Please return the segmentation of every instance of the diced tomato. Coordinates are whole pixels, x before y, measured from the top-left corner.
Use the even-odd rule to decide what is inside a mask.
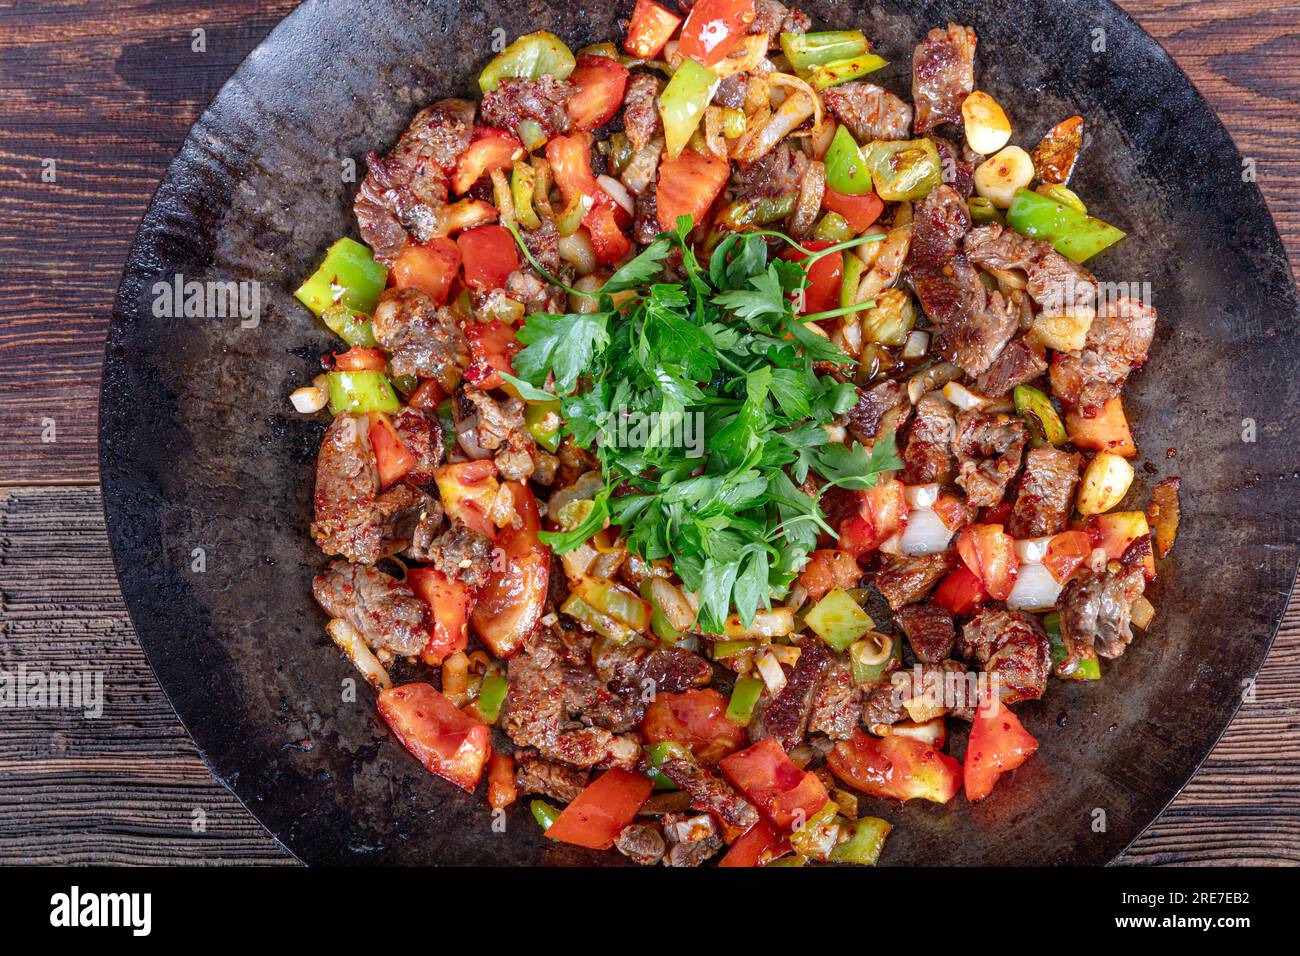
[[[503,287],[508,276],[519,268],[519,253],[514,238],[504,226],[493,224],[478,227],[461,233],[455,242],[463,258],[465,283],[477,291],[484,292]]]
[[[480,460],[442,465],[436,469],[434,476],[441,500],[448,515],[486,536],[495,538],[497,533],[496,527],[488,517],[499,487],[495,464],[490,460]]]
[[[937,514],[946,527],[953,531],[958,531],[973,521],[974,509],[967,505],[964,500],[953,495],[944,494],[939,496],[931,509]]]
[[[370,416],[369,438],[374,452],[381,484],[381,489],[385,490],[405,476],[417,463],[417,459],[405,446],[388,416],[382,413],[375,413]]]
[[[488,782],[487,797],[490,808],[502,809],[514,803],[518,798],[518,792],[515,782],[515,766],[512,757],[493,749],[488,764]]]
[[[973,802],[988,796],[1001,774],[1021,766],[1037,749],[1038,741],[1025,730],[1018,718],[995,696],[990,696],[974,717],[966,750],[963,774],[967,799]]]
[[[962,530],[957,545],[958,552],[965,564],[980,580],[989,596],[997,600],[1006,600],[1013,588],[1019,563],[1015,555],[1013,539],[1005,533],[1001,524],[975,524]]]
[[[1061,584],[1067,583],[1081,564],[1088,558],[1094,547],[1090,535],[1083,531],[1071,530],[1055,535],[1049,543],[1046,555],[1042,558],[1042,563],[1057,582]]]
[[[678,51],[680,55],[693,58],[710,67],[728,55],[745,36],[756,15],[755,0],[699,0],[692,7],[682,30]]]
[[[719,863],[719,867],[758,867],[766,864],[790,851],[788,837],[776,831],[765,818],[761,818],[735,841]]]
[[[688,748],[702,765],[714,765],[723,757],[741,748],[745,739],[745,729],[726,717],[729,699],[713,689],[696,689],[678,693],[658,693],[647,709],[641,728],[644,739],[649,743],[675,742]]]
[[[675,159],[663,158],[656,187],[656,207],[660,229],[675,230],[678,216],[690,215],[694,224],[699,225],[704,219],[726,183],[730,172],[730,164],[725,160],[686,149]]]
[[[827,186],[823,196],[823,208],[843,216],[855,233],[862,233],[877,221],[883,210],[883,201],[873,192],[858,196],[841,193]]]
[[[428,683],[417,682],[387,689],[378,696],[379,712],[397,738],[429,771],[470,792],[477,787],[490,751],[489,727],[463,713],[445,696]]]
[[[932,603],[947,610],[956,617],[973,615],[987,596],[983,585],[978,576],[963,564],[945,577],[933,594]]]
[[[429,666],[439,666],[451,655],[466,648],[468,643],[468,620],[472,597],[471,588],[458,578],[450,577],[436,568],[413,568],[408,571],[406,580],[411,589],[431,608],[433,624],[429,639],[420,657]]]
[[[613,265],[626,256],[631,249],[631,241],[618,225],[617,208],[598,202],[592,208],[584,219],[583,224],[589,232],[596,259],[601,265]]]
[[[851,589],[858,586],[862,577],[862,571],[853,554],[836,549],[820,549],[810,553],[808,562],[798,577],[798,582],[807,593],[809,600],[815,603],[833,588]]]
[[[545,832],[546,838],[598,850],[609,849],[620,831],[632,821],[651,793],[653,785],[649,778],[631,771],[616,768],[607,771],[584,789],[563,811]]]
[[[446,393],[435,379],[423,379],[408,401],[410,407],[426,410],[437,409],[447,397]]]
[[[629,24],[627,37],[624,44],[625,51],[636,57],[651,59],[657,56],[682,22],[682,19],[654,0],[637,0]]]
[[[594,139],[590,132],[580,132],[568,135],[554,137],[546,144],[545,155],[566,207],[579,195],[591,195],[599,201],[601,196],[608,196],[600,188],[591,169],[591,150]]]
[[[387,366],[387,357],[383,349],[367,349],[355,346],[342,353],[335,353],[333,357],[333,368],[342,371],[383,371]]]
[[[845,520],[840,526],[840,535],[837,548],[857,558],[877,548],[905,526],[909,509],[906,501],[904,484],[894,478],[880,483],[870,489],[854,491],[859,503],[858,513]]]
[[[501,557],[495,558],[486,583],[480,588],[471,615],[471,622],[476,632],[498,658],[507,658],[518,652],[524,640],[535,628],[544,611],[550,570],[550,549],[539,540],[540,520],[535,498],[525,483],[512,481],[505,484],[511,489],[520,523],[506,526],[497,534],[496,545]]]
[[[837,252],[820,258],[807,269],[807,285],[803,292],[803,307],[799,310],[802,316],[835,309],[839,306],[843,272],[843,252]],[[781,255],[782,259],[798,262],[806,258],[808,253],[796,248],[787,248]],[[806,252],[818,252],[830,247],[832,243],[821,241],[809,241],[802,244]]]
[[[453,194],[464,194],[479,179],[495,170],[507,170],[511,168],[515,159],[523,155],[523,145],[512,133],[494,128],[476,126],[469,144],[459,157],[450,183]]]
[[[454,241],[445,237],[439,237],[420,245],[409,244],[402,249],[392,267],[391,276],[395,288],[416,288],[426,293],[439,305],[446,303],[460,267],[462,258],[460,250]]]
[[[505,382],[499,373],[515,374],[510,360],[520,349],[513,326],[498,320],[485,323],[467,323],[464,330],[471,361],[464,374],[464,380],[480,389],[500,388]]]
[[[776,740],[768,737],[746,749],[723,758],[719,766],[726,778],[750,800],[779,831],[786,832],[808,820],[824,806],[829,797],[823,784],[814,773],[802,770],[793,763]]]
[[[1116,397],[1107,401],[1094,417],[1086,417],[1079,413],[1071,411],[1066,414],[1066,431],[1070,441],[1078,447],[1093,450],[1110,452],[1127,458],[1135,456],[1137,451],[1120,397]]]
[[[587,54],[579,57],[575,68],[568,80],[575,88],[575,92],[566,105],[566,109],[575,130],[583,131],[597,129],[615,116],[622,104],[629,75],[628,69],[611,57]]]
[[[1108,560],[1120,560],[1131,544],[1139,538],[1151,534],[1146,513],[1139,511],[1125,512],[1112,512],[1088,518],[1084,527],[1094,547],[1102,547]],[[1156,573],[1154,558],[1149,552],[1145,559],[1145,574],[1148,579],[1154,578]]]
[[[918,798],[938,803],[948,803],[961,787],[962,767],[955,759],[922,742],[899,734],[877,739],[856,731],[851,738],[837,743],[827,758],[827,765],[835,776],[869,796],[906,800]]]

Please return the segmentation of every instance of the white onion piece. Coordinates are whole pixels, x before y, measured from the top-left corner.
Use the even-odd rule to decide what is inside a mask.
[[[757,663],[757,668],[772,698],[778,696],[786,684],[787,679],[781,666],[774,655],[769,651],[760,658]]]
[[[989,401],[986,397],[972,391],[956,381],[944,385],[942,391],[943,396],[952,404],[963,411],[967,411],[980,408]]]
[[[1018,539],[1013,542],[1013,547],[1016,555],[1021,563],[1041,563],[1047,554],[1052,538],[1052,536],[1029,539]]]
[[[633,197],[626,187],[616,179],[606,174],[603,174],[597,177],[597,184],[626,211],[631,215],[635,215],[635,209]]]
[[[580,229],[568,236],[560,236],[558,242],[558,251],[561,258],[573,265],[580,276],[586,276],[595,271],[597,264],[594,249],[589,234],[584,230]]]
[[[900,551],[903,555],[916,556],[940,553],[946,550],[954,532],[946,526],[937,513],[927,508],[910,511],[900,544]]]
[[[940,491],[940,485],[936,483],[922,485],[906,486],[904,490],[906,500],[909,508],[920,509],[930,509],[937,502]]]
[[[1054,608],[1062,587],[1041,563],[1022,564],[1019,568],[1013,588],[1006,601],[1007,608],[1011,610],[1042,611],[1050,610]]]
[[[350,624],[342,619],[335,618],[330,620],[326,628],[330,637],[362,674],[375,690],[385,690],[393,686],[390,677],[378,659],[366,644],[361,634]]]
[[[879,545],[878,550],[885,554],[896,555],[900,555],[904,553],[902,549],[905,531],[896,533]],[[908,520],[910,524],[911,516],[909,515]]]
[[[930,333],[923,330],[914,330],[908,333],[901,357],[905,360],[914,360],[925,356],[929,350],[930,338]]]
[[[317,412],[324,408],[328,400],[328,395],[326,390],[313,386],[307,386],[295,390],[290,396],[290,401],[297,412],[304,414],[309,414]]]

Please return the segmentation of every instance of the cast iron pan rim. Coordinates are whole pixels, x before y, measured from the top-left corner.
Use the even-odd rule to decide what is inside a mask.
[[[182,140],[180,148],[153,192],[121,271],[101,367],[98,445],[98,461],[101,473],[101,502],[114,559],[113,571],[135,630],[135,603],[122,586],[121,562],[128,556],[118,554],[109,499],[102,486],[108,452],[103,427],[104,411],[110,400],[109,361],[116,335],[135,310],[119,298],[130,273],[136,268],[146,241],[144,227],[154,214],[161,189],[176,182],[179,164],[184,160],[184,147],[217,101],[238,82],[257,52],[310,16],[316,0],[303,0],[256,45],[204,106]],[[213,766],[207,750],[175,706],[171,692],[160,679],[153,658],[146,653],[147,664],[176,718],[192,741],[205,767],[291,858],[302,864],[304,860],[263,823],[229,778],[239,771],[225,772]],[[1198,104],[1239,154],[1235,140],[1199,88],[1162,45],[1131,16],[1111,0],[1103,0],[1106,6],[1157,49],[1159,58],[1181,76]],[[1106,865],[1114,865],[1182,792],[1216,746],[1245,702],[1239,694],[1231,708],[1229,718],[1211,739],[1205,739],[1187,781],[1173,791],[1154,816]],[[1286,276],[1290,279],[1287,312],[1293,316],[1297,313],[1296,276],[1267,203],[1257,185],[1252,188],[1267,217],[1265,239],[1278,251]],[[1256,677],[1270,653],[1283,622],[1282,614],[1273,624],[1257,658],[1248,671],[1248,676]],[[1286,589],[1288,605],[1300,580],[1300,562],[1296,565]]]

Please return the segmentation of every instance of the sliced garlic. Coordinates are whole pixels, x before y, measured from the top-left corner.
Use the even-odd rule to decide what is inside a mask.
[[[1030,155],[1018,146],[1008,146],[981,164],[975,171],[974,182],[977,193],[988,200],[996,207],[1002,209],[1010,208],[1016,192],[1027,187],[1034,178],[1034,166]]]
[[[1108,452],[1102,452],[1097,455],[1085,470],[1080,484],[1076,507],[1081,515],[1095,515],[1104,513],[1118,505],[1128,491],[1134,476],[1134,471],[1131,465],[1124,457]]]
[[[290,396],[290,401],[297,412],[304,414],[311,414],[319,411],[324,408],[328,400],[328,394],[324,389],[314,386],[307,386],[296,389]]]
[[[1008,143],[1011,133],[1011,124],[1001,105],[990,95],[981,91],[974,91],[966,97],[961,107],[967,143],[974,152],[985,155],[997,153]]]

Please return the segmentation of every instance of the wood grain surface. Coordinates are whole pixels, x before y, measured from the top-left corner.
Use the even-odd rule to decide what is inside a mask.
[[[140,217],[185,132],[243,57],[295,6],[295,0],[0,0],[0,624],[0,667],[102,673],[103,715],[89,720],[79,712],[36,709],[6,710],[0,718],[0,863],[290,863],[290,858],[205,768],[153,679],[127,620],[108,549],[96,479],[96,411],[102,347],[118,277]],[[1193,782],[1123,857],[1123,862],[1157,864],[1300,864],[1300,603],[1294,601],[1255,691]],[[1203,91],[1256,171],[1293,262],[1300,256],[1300,6],[1257,0],[1127,0],[1122,6],[1163,44]],[[203,52],[195,51],[195,30],[202,30]]]

